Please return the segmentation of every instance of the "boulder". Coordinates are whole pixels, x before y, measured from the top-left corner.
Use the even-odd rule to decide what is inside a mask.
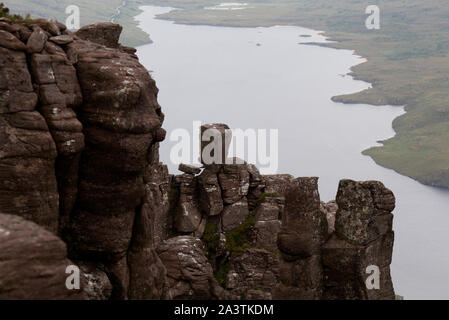
[[[111,48],[119,48],[119,39],[123,28],[120,25],[112,23],[98,23],[89,25],[83,27],[74,34],[81,39],[97,43],[105,46]]]
[[[17,51],[25,51],[26,47],[24,43],[23,43],[16,37],[10,33],[6,31],[2,30],[0,30],[0,47]]]
[[[201,168],[191,165],[189,165],[181,163],[178,168],[178,170],[188,174],[198,174],[201,172]]]
[[[79,289],[69,290],[66,286],[66,281],[69,276],[66,272],[66,268],[74,264],[68,259],[65,243],[53,234],[34,223],[13,215],[0,214],[0,299],[52,300],[69,299],[85,299],[83,290]]]
[[[212,268],[204,254],[204,248],[201,240],[188,236],[180,236],[166,240],[159,245],[157,252],[166,268],[169,285],[169,296],[173,299],[182,299],[186,300],[199,299],[205,300],[218,298],[217,294],[220,292],[218,284],[214,278]]]
[[[222,228],[224,232],[230,231],[238,227],[245,222],[248,217],[249,213],[248,205],[247,200],[244,198],[232,204],[225,207],[222,214]]]
[[[43,30],[38,26],[34,26],[33,31],[29,38],[27,42],[26,49],[29,54],[35,53],[39,53],[43,50],[48,37],[44,30]]]
[[[72,35],[58,35],[60,36],[55,36],[50,38],[49,40],[59,45],[66,45],[74,41],[74,40]]]

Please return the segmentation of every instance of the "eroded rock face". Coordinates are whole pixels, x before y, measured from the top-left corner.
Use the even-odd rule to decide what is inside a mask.
[[[230,290],[235,295],[243,299],[250,298],[254,298],[255,292],[253,291],[261,291],[261,295],[266,299],[270,300],[272,296],[271,292],[278,282],[280,261],[278,256],[264,249],[252,248],[247,250],[241,255],[231,260],[230,265],[230,270],[227,275],[226,284],[226,289]]]
[[[88,40],[105,46],[111,48],[117,48],[119,45],[119,39],[123,28],[119,25],[111,23],[96,23],[96,24],[84,26],[76,32],[76,36],[84,40]]]
[[[218,299],[221,291],[213,275],[212,268],[204,255],[204,248],[201,240],[188,236],[182,236],[171,238],[161,243],[157,250],[160,257],[167,270],[167,275],[169,283],[169,296],[174,299]]]
[[[337,235],[341,238],[355,244],[365,245],[378,238],[378,236],[390,229],[390,222],[392,219],[391,211],[395,208],[395,198],[391,191],[386,188],[382,183],[370,181],[368,182],[358,182],[350,180],[341,180],[336,200],[338,205],[338,210],[336,215],[335,228]]]
[[[28,69],[26,55],[22,46],[10,46],[11,42],[15,43],[22,42],[13,35],[5,31],[0,31],[0,42],[0,88],[0,141],[1,145],[0,154],[0,210],[5,213],[18,215],[35,222],[52,231],[56,231],[58,226],[58,193],[54,165],[57,154],[55,143],[44,118],[36,109],[38,96],[34,90],[31,75]]]
[[[278,238],[278,244],[281,251],[291,257],[308,257],[314,255],[319,254],[321,246],[324,242],[327,232],[327,222],[325,218],[319,210],[320,206],[320,200],[318,190],[318,178],[298,178],[293,181],[286,193],[286,198],[285,213],[283,217],[283,226]]]
[[[198,182],[200,203],[201,208],[207,215],[211,216],[215,216],[220,214],[224,208],[223,203],[221,188],[218,179],[217,174],[211,171],[212,170],[205,169],[198,178]]]
[[[30,221],[27,221],[20,217],[13,215],[0,214],[0,299],[84,299],[84,294],[82,290],[68,290],[66,286],[66,268],[74,264],[67,257],[67,252],[65,243],[50,232]]]
[[[105,272],[100,269],[94,264],[75,261],[73,265],[77,265],[81,271],[81,276],[84,281],[84,287],[83,289],[86,299],[91,300],[107,300],[111,297],[112,289],[112,285],[110,281]]]
[[[281,264],[281,280],[275,291],[275,297],[278,299],[321,299],[323,290],[323,277],[321,259],[321,248],[327,237],[328,228],[326,217],[320,211],[320,199],[318,191],[318,178],[298,178],[292,181],[285,193],[285,211],[282,220],[282,228],[278,236],[278,245],[284,259]]]
[[[158,160],[158,143],[165,138],[165,132],[161,127],[164,116],[157,101],[157,89],[147,70],[138,62],[135,51],[118,44],[121,27],[110,24],[98,24],[85,27],[75,36],[58,23],[38,19],[19,24],[2,21],[0,27],[0,144],[0,210],[6,213],[20,215],[62,236],[69,246],[70,256],[90,265],[101,265],[112,285],[112,294],[99,293],[94,285],[89,292],[89,298],[107,297],[124,299],[129,298],[138,299],[163,298],[165,290],[165,269],[154,250],[154,243],[164,240],[167,233],[155,229],[154,225],[163,221],[167,215],[170,178],[166,169]],[[91,277],[102,286],[104,281]]]
[[[196,180],[194,176],[189,174],[184,174],[175,177],[175,182],[179,185],[180,195],[178,204],[176,212],[176,216],[175,220],[176,228],[179,232],[186,232],[184,233],[194,232],[200,225],[202,218],[201,212],[199,208],[197,192],[197,187]]]
[[[222,218],[222,228],[224,232],[230,231],[238,227],[245,222],[249,215],[248,204],[246,198],[236,202],[232,204],[225,207],[223,211]]]
[[[322,201],[321,200],[320,209],[321,213],[326,217],[328,225],[328,235],[331,235],[335,230],[335,225],[336,213],[338,209],[338,205],[337,205],[336,201],[333,200],[326,203]]]
[[[335,220],[335,232],[322,248],[324,273],[326,279],[325,284],[324,298],[329,299],[394,299],[395,295],[390,274],[390,267],[392,255],[394,236],[392,229],[392,222],[393,216],[391,212],[395,206],[394,194],[381,183],[376,181],[360,182],[349,180],[341,180],[337,196],[338,209]],[[372,266],[380,271],[379,289],[369,289],[366,284]]]

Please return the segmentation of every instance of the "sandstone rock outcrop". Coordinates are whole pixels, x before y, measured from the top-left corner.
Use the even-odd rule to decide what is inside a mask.
[[[159,245],[157,251],[162,261],[166,267],[169,284],[169,296],[173,299],[217,299],[222,290],[220,290],[217,282],[213,275],[213,271],[204,254],[204,249],[201,240],[188,236],[181,236],[167,239]]]
[[[0,210],[5,213],[19,215],[61,235],[69,246],[69,256],[79,262],[102,266],[112,284],[112,298],[163,298],[165,293],[165,269],[155,252],[154,242],[160,233],[153,229],[168,209],[169,178],[167,170],[159,163],[157,143],[165,138],[165,132],[161,127],[164,116],[157,101],[157,89],[147,70],[140,65],[134,51],[118,44],[121,27],[108,24],[91,25],[72,35],[59,24],[43,20],[32,20],[6,26],[0,29],[0,140],[1,144],[0,161]],[[91,292],[90,296],[108,296]]]
[[[341,180],[336,201],[338,205],[335,223],[335,232],[329,240],[323,247],[323,261],[325,280],[325,299],[394,299],[395,295],[393,289],[389,267],[391,263],[393,249],[394,235],[392,228],[393,216],[391,212],[395,207],[395,198],[392,192],[381,183],[376,181],[358,182],[350,180]],[[365,282],[372,266],[380,270],[380,285],[378,289],[367,289]]]
[[[41,299],[365,299],[393,299],[394,295],[390,273],[394,236],[392,225],[395,200],[393,193],[380,182],[342,180],[335,201],[324,203],[320,201],[317,178],[295,178],[290,175],[261,175],[256,166],[237,158],[227,158],[231,134],[226,124],[206,124],[199,131],[209,133],[201,142],[202,169],[183,163],[179,167],[183,174],[173,176],[159,159],[159,143],[165,139],[164,116],[157,100],[158,90],[153,79],[139,62],[134,49],[119,45],[121,27],[110,22],[87,26],[72,34],[57,22],[37,19],[16,23],[4,19],[0,23],[0,203],[0,298]],[[77,265],[81,271],[81,289],[73,291],[65,287],[67,265]],[[372,290],[365,285],[368,266],[380,269],[380,288]],[[204,155],[210,155],[213,161],[209,162]]]
[[[66,268],[74,264],[67,257],[66,245],[58,237],[34,223],[13,215],[0,214],[0,299],[84,299],[83,291],[75,290],[68,290],[66,286]]]

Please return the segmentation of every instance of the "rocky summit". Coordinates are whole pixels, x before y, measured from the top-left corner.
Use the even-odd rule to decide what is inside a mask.
[[[159,145],[165,138],[164,117],[157,99],[158,90],[154,81],[135,55],[136,50],[119,44],[121,26],[110,23],[89,25],[72,34],[60,23],[43,20],[29,20],[14,23],[2,18],[0,29],[0,299],[395,299],[390,270],[394,237],[392,226],[395,197],[381,182],[341,180],[335,200],[328,203],[320,201],[317,178],[295,178],[289,175],[261,175],[254,165],[243,162],[204,163],[202,168],[180,164],[181,175],[171,175],[165,165],[159,161]],[[229,127],[223,123],[203,126],[202,131],[215,128],[226,142]],[[78,281],[68,282],[71,268],[80,270]],[[378,279],[370,282],[374,275],[370,270],[378,270]],[[224,143],[222,153],[226,155],[228,146]]]

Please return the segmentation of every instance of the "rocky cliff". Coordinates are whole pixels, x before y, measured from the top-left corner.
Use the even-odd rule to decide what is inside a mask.
[[[57,22],[38,20],[13,23],[7,19],[0,20],[0,299],[22,298],[65,299],[394,299],[394,293],[389,271],[393,247],[392,214],[395,204],[394,194],[379,182],[341,181],[335,201],[326,204],[320,201],[317,178],[295,178],[289,175],[262,176],[252,164],[206,165],[202,168],[180,165],[184,174],[173,176],[159,160],[159,144],[166,136],[162,127],[164,116],[157,101],[158,90],[153,79],[139,62],[134,49],[118,44],[121,26],[107,23],[90,25],[73,34]],[[71,264],[81,269],[81,289],[70,290],[66,287],[67,269]],[[380,271],[380,286],[376,289],[368,289],[366,267],[375,265]],[[225,125],[211,125],[223,131]]]

